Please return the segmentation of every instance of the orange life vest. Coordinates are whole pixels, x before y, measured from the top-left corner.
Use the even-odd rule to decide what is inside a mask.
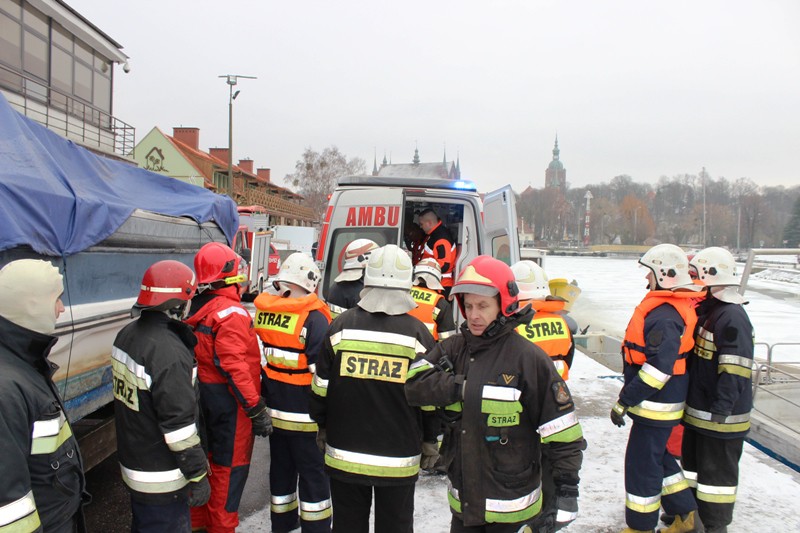
[[[300,298],[287,298],[262,292],[255,300],[256,314],[254,326],[257,334],[266,346],[266,365],[262,366],[268,378],[294,385],[311,385],[313,375],[309,368],[305,351],[304,325],[310,312],[316,310],[322,312],[330,324],[331,318],[328,306],[313,293]]]
[[[697,320],[693,301],[698,296],[696,292],[681,291],[675,292],[667,290],[658,290],[648,292],[643,300],[636,308],[626,330],[622,348],[625,361],[630,364],[641,366],[646,362],[644,330],[645,318],[652,310],[661,305],[668,304],[674,307],[684,321],[685,327],[681,337],[679,356],[673,367],[672,375],[681,375],[686,373],[686,357],[692,350],[694,346],[694,331]]]
[[[411,288],[411,295],[417,305],[418,306],[407,313],[424,323],[433,336],[435,340],[439,341],[438,326],[436,320],[438,313],[437,303],[443,296],[437,292],[430,289],[417,286]]]
[[[568,325],[563,317],[555,312],[564,308],[566,302],[558,300],[543,301],[539,300],[531,300],[529,301],[520,301],[520,308],[530,303],[535,311],[533,318],[529,323],[517,326],[516,331],[526,339],[540,347],[546,354],[552,358],[557,371],[564,381],[568,380],[569,374],[569,369],[565,359],[572,347],[573,342]]]

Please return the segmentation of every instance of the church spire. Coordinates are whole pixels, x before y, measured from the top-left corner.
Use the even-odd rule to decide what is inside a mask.
[[[376,149],[374,149],[374,159],[372,175],[375,176],[379,175],[378,174],[377,161],[377,156]]]
[[[556,133],[555,142],[555,143],[553,151],[553,160],[559,160],[559,157],[560,151],[558,147],[558,140],[557,135]]]
[[[412,162],[415,165],[420,163],[420,159],[418,151],[418,148],[415,142],[415,149],[414,156]]]

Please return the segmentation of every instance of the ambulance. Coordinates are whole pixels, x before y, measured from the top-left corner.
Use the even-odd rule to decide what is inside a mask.
[[[482,200],[474,183],[468,181],[430,178],[404,178],[384,176],[351,176],[340,178],[330,198],[321,232],[316,259],[323,276],[318,291],[323,299],[343,267],[345,247],[354,240],[365,238],[375,241],[378,245],[395,244],[409,251],[412,229],[418,222],[419,214],[429,208],[436,212],[456,243],[456,278],[472,259],[481,254],[491,255],[511,265],[521,258],[516,223],[515,197],[510,185],[484,195]]]

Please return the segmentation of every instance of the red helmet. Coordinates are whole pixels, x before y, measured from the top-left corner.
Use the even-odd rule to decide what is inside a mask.
[[[241,258],[227,245],[217,242],[211,242],[202,246],[196,255],[194,261],[194,265],[197,275],[199,284],[208,284],[218,281],[225,280],[227,285],[240,281],[239,276],[239,265]],[[234,281],[227,278],[236,278]]]
[[[478,294],[484,296],[494,296],[499,294],[501,313],[505,316],[511,316],[517,311],[519,290],[517,286],[513,272],[507,264],[490,256],[482,255],[472,260],[461,274],[450,293],[453,294]],[[463,304],[463,298],[459,297],[458,301],[462,314],[465,314]]]
[[[164,260],[155,263],[148,268],[143,276],[139,295],[135,307],[142,309],[159,307],[165,309],[171,308],[188,301],[194,296],[197,286],[196,276],[192,270],[184,264],[174,260]]]

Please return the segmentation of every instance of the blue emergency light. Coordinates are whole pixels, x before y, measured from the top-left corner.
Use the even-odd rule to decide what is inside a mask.
[[[470,181],[461,180],[453,182],[453,188],[457,189],[468,190],[476,190],[476,184]]]

